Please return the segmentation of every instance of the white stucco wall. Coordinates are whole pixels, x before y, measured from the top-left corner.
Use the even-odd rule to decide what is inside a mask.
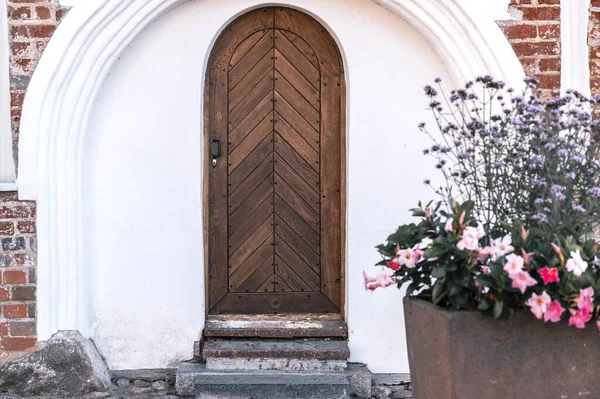
[[[257,0],[204,0],[187,2],[169,12],[139,35],[114,65],[94,107],[84,145],[83,198],[84,260],[91,270],[90,313],[93,338],[112,369],[170,368],[192,355],[193,341],[198,339],[204,321],[204,277],[202,223],[202,123],[203,79],[209,51],[220,30]],[[373,264],[379,259],[374,247],[399,225],[409,220],[407,210],[434,195],[421,182],[433,174],[432,161],[420,154],[429,141],[415,128],[420,121],[429,119],[422,87],[438,75],[449,80],[443,64],[426,41],[406,23],[370,0],[291,0],[285,2],[310,12],[323,22],[338,40],[345,58],[348,83],[348,221],[346,306],[352,361],[366,363],[373,372],[408,372],[402,309],[400,293],[394,289],[367,294],[363,288],[361,271],[374,272]]]

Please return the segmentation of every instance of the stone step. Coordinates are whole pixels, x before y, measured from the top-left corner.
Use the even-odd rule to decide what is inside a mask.
[[[205,341],[202,353],[205,360],[207,369],[214,370],[269,370],[292,371],[343,371],[346,367],[350,352],[346,341],[314,340],[274,340],[250,341],[228,340]]]
[[[326,338],[345,339],[349,336],[346,324],[340,315],[303,314],[301,315],[229,315],[209,316],[204,329],[204,337],[209,338],[262,338],[283,339],[306,338]]]
[[[199,399],[239,399],[258,398],[281,399],[345,399],[350,397],[369,398],[371,394],[371,375],[365,366],[352,364],[345,371],[331,372],[311,372],[303,371],[295,372],[254,370],[256,371],[220,371],[208,370],[202,363],[183,363],[177,368],[176,387],[178,395],[194,395]]]

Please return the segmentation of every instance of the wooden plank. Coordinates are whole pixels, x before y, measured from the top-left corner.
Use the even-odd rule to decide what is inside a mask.
[[[229,278],[229,292],[255,292],[265,280],[266,276],[259,277],[261,281],[256,281],[256,278],[252,278],[256,273],[263,274],[265,272],[260,270],[267,267],[266,274],[267,276],[273,272],[273,255],[270,253],[263,257],[263,261],[257,261],[259,255],[255,258],[248,259],[248,261],[239,266],[233,274]],[[266,251],[261,253],[261,255],[265,255]],[[253,280],[248,282],[249,279]]]
[[[318,274],[320,273],[320,257],[318,253],[318,246],[313,244],[312,246],[307,243],[305,239],[292,230],[282,219],[276,216],[275,219],[275,233],[278,238],[277,242],[281,239]]]
[[[319,89],[315,88],[314,84],[318,84],[318,82],[310,82],[292,65],[283,57],[279,51],[275,50],[275,69],[294,87],[312,104],[318,103],[320,96]]]
[[[333,304],[320,292],[301,293],[293,292],[272,292],[267,293],[231,293],[227,295],[212,309],[213,313],[222,314],[252,314],[293,313],[339,313],[339,309]]]
[[[240,265],[247,260],[249,256],[263,244],[265,240],[270,239],[273,243],[273,218],[268,217],[258,229],[252,234],[248,238],[237,250],[230,252],[229,263],[232,267],[229,269],[233,269],[233,265]]]
[[[308,43],[303,39],[299,36],[291,32],[283,30],[278,30],[277,32],[282,34],[307,58],[315,67],[319,67],[319,63],[314,52]]]
[[[231,89],[229,95],[230,105],[230,109],[234,109],[239,103],[243,99],[260,83],[262,79],[266,77],[270,80],[273,79],[273,61],[270,56],[266,56],[249,72],[235,88]]]
[[[255,190],[255,188],[271,174],[273,170],[272,157],[266,157],[258,167],[253,170],[250,174],[240,185],[235,188],[230,187],[229,196],[229,209],[237,209],[240,204]]]
[[[251,274],[234,292],[265,292],[274,291],[274,268],[273,263],[274,261],[272,256],[269,256],[261,265],[258,269]],[[265,290],[265,284],[266,286],[266,291]]]
[[[318,60],[322,75],[333,76],[343,70],[341,59],[337,45],[327,30],[320,23],[310,16],[300,11],[283,7],[276,7],[274,11],[275,15],[275,28],[289,31],[303,38],[311,47],[315,53]]]
[[[282,167],[282,165],[288,165],[283,160],[276,162],[276,173],[274,177],[275,186],[283,182],[287,183],[316,213],[320,213],[320,202],[318,194],[313,191],[307,183],[294,172],[292,170]]]
[[[270,57],[273,54],[274,42],[271,29],[267,34],[263,36],[253,48],[241,58],[235,66],[229,70],[229,85],[230,89],[234,88],[254,67],[258,65],[260,61],[266,56]]]
[[[317,115],[317,118],[310,121],[306,119],[306,116],[301,115],[295,107],[276,90],[274,94],[276,112],[284,118],[307,142],[310,142],[313,148],[318,151],[319,131],[320,118]]]
[[[261,208],[270,207],[273,211],[273,200],[272,196],[273,192],[272,177],[268,176],[250,195],[247,199],[243,201],[239,207],[235,209],[231,209],[232,213],[229,217],[229,236],[232,237],[237,232],[238,228],[245,227],[248,223],[252,223],[256,229],[259,225],[255,223],[255,218],[263,216],[265,211]],[[251,233],[252,231],[247,232]]]
[[[320,68],[311,63],[287,38],[285,35],[280,34],[277,31],[275,42],[275,47],[286,60],[296,68],[315,88],[319,88]]]
[[[275,273],[274,284],[275,291],[291,292],[295,290],[290,287],[281,277],[276,274]]]
[[[282,158],[310,185],[319,186],[319,172],[309,165],[291,146],[291,145],[284,140],[278,139],[275,143],[276,154]]]
[[[259,151],[259,154],[262,154],[263,149],[257,149],[260,143],[266,139],[273,140],[273,129],[272,124],[263,123],[251,132],[237,147],[230,151],[229,156],[229,170],[232,171],[236,169],[248,156],[251,156],[254,151]]]
[[[341,139],[342,135],[341,126],[341,94],[342,76],[335,77],[323,77],[321,90],[322,94],[321,177],[321,249],[321,291],[337,306],[341,309],[342,288],[341,273],[342,245],[341,240],[342,222],[341,207],[341,178],[342,168]]]
[[[308,120],[315,129],[320,130],[317,121],[320,119],[318,102],[311,103],[309,100],[302,96],[301,92],[291,85],[279,72],[275,71],[274,75],[275,77],[275,88],[289,103],[294,105],[294,106],[303,117]]]
[[[320,279],[318,274],[284,242],[276,237],[276,241],[278,244],[275,250],[275,255],[279,257],[286,264],[313,290],[318,290]]]
[[[301,217],[306,222],[312,226],[319,224],[319,215],[294,191],[291,188],[287,183],[283,182],[275,186],[275,193]]]
[[[274,279],[275,276],[273,272],[267,279],[256,291],[257,292],[275,292]]]
[[[272,138],[267,135],[259,145],[251,152],[245,158],[235,169],[228,168],[229,178],[229,184],[234,187],[241,183],[265,158],[268,155],[272,153],[273,147]]]
[[[260,30],[251,34],[244,39],[236,48],[230,60],[230,68],[234,67],[242,58],[245,55],[262,39],[264,39],[264,36],[271,34],[272,30]]]
[[[229,281],[229,290],[231,291],[236,289],[268,259],[273,264],[273,246],[270,240],[266,240],[256,251],[252,253],[250,257],[242,264],[232,265]]]
[[[310,284],[304,281],[280,256],[276,255],[275,258],[275,271],[278,276],[290,287],[290,291],[298,292],[313,291],[318,291],[318,284]]]
[[[315,244],[320,243],[320,229],[318,224],[312,225],[308,223],[297,214],[295,210],[291,208],[288,204],[277,195],[275,197],[275,213],[283,219],[289,225],[307,239],[308,244]]]
[[[250,236],[254,232],[255,232],[262,223],[270,218],[272,219],[272,208],[270,199],[266,199],[258,208],[259,209],[246,219],[243,220],[231,235],[229,239],[229,247],[230,253],[234,253]]]
[[[228,136],[230,142],[239,144],[243,139],[261,123],[272,123],[273,115],[273,108],[272,97],[267,94],[260,103],[259,106],[252,109],[243,122],[239,124],[235,129],[230,129],[230,132]]]
[[[255,123],[255,120],[245,120],[252,110],[257,107],[265,108],[263,104],[266,96],[270,102],[273,98],[273,86],[272,75],[268,74],[263,76],[261,80],[257,84],[253,84],[250,88],[250,93],[239,102],[237,106],[230,106],[229,111],[229,119],[232,129],[235,129],[243,119],[247,123]],[[230,96],[230,99],[235,97]]]
[[[277,143],[282,139],[289,143],[295,152],[302,156],[302,157],[311,168],[317,172],[319,171],[319,152],[315,151],[301,135],[295,130],[277,113],[274,114],[277,121],[276,128],[276,138],[275,142]]]
[[[261,120],[269,109],[274,97],[270,82],[267,82],[268,84],[256,91],[255,91],[249,96],[248,101],[254,101],[250,104],[246,105],[241,105],[236,108],[236,112],[232,112],[229,116],[229,124],[231,132],[243,123],[254,126]],[[257,107],[257,112],[251,112]]]

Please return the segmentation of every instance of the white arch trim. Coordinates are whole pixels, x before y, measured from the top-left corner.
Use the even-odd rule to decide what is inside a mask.
[[[58,330],[77,329],[87,336],[88,326],[86,291],[87,273],[81,260],[81,227],[83,223],[81,209],[81,143],[86,131],[90,110],[98,92],[113,63],[138,33],[167,11],[185,0],[95,0],[79,4],[71,10],[53,36],[34,74],[26,96],[22,117],[19,148],[20,154],[19,193],[21,199],[38,200],[38,336],[42,341]],[[444,61],[455,82],[465,82],[480,74],[490,74],[516,86],[522,82],[523,70],[511,47],[494,20],[468,0],[374,0],[380,5],[404,19],[428,40]]]

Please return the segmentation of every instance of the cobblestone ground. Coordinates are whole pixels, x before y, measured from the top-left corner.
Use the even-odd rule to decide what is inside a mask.
[[[174,376],[167,376],[160,379],[129,379],[121,378],[113,381],[115,385],[112,393],[95,393],[74,399],[170,399],[186,398],[175,394],[174,383]],[[382,381],[376,378],[372,390],[372,399],[412,399],[410,383],[394,380],[390,381],[389,379]],[[3,396],[0,392],[0,399],[18,399],[18,396]],[[47,399],[47,397],[28,397],[28,399]],[[254,399],[269,399],[267,398],[251,398]]]

